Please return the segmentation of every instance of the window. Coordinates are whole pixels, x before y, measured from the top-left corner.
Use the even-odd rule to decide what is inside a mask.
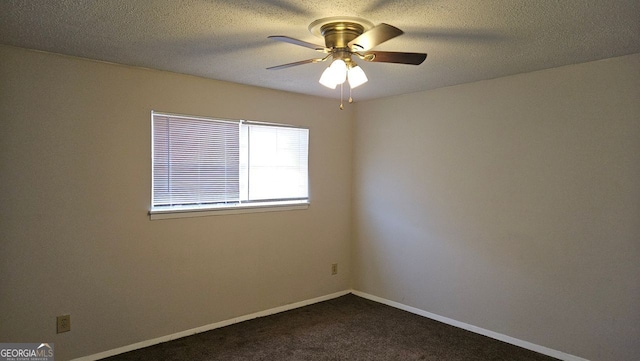
[[[185,216],[184,212],[229,211],[252,209],[268,210],[264,207],[279,207],[286,206],[296,209],[308,205],[308,129],[279,124],[213,119],[152,112],[152,207],[150,211],[152,219],[180,216]]]

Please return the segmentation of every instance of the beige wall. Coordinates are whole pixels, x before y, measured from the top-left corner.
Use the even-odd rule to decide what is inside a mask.
[[[0,46],[0,342],[54,342],[57,361],[88,355],[247,314],[348,289],[350,251],[351,111],[337,112],[335,101],[151,70],[140,69]],[[311,203],[309,210],[150,221],[147,215],[150,203],[150,110],[229,118],[282,122],[310,127],[310,181]],[[71,313],[72,332],[55,335],[55,316]],[[339,275],[330,276],[330,264],[339,262]]]
[[[513,337],[591,360],[631,360],[640,350],[636,341],[640,334],[640,101],[640,54],[357,104],[338,113],[335,101],[163,72],[102,63],[0,46],[0,342],[55,342],[56,359],[64,360],[120,347],[239,316],[351,288]],[[311,127],[311,206],[309,210],[152,221],[146,215],[150,202],[150,110],[290,123]],[[72,314],[72,332],[55,335],[55,315]],[[330,263],[340,262],[340,275],[330,277]]]
[[[384,99],[358,103],[355,118],[353,286],[362,291],[486,329],[594,361],[632,361],[640,355],[640,151],[640,54]]]

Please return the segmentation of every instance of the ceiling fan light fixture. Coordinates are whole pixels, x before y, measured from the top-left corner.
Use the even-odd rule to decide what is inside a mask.
[[[347,66],[345,62],[340,59],[336,59],[323,73],[319,81],[321,84],[331,89],[335,89],[336,86],[345,82],[347,75]]]
[[[334,80],[336,84],[341,84],[345,82],[347,75],[347,66],[344,60],[340,59],[337,59],[332,63],[330,67],[331,75],[332,79]]]
[[[355,88],[367,82],[369,80],[368,79],[362,68],[357,65],[354,66],[348,69],[348,81],[351,89]]]
[[[352,17],[331,17],[314,21],[309,27],[312,34],[324,38],[324,45],[320,45],[282,35],[268,36],[272,39],[308,48],[326,54],[323,58],[316,58],[270,67],[266,69],[282,69],[305,64],[323,62],[330,58],[334,59],[331,65],[325,69],[318,81],[324,86],[334,90],[340,84],[340,109],[344,109],[342,104],[344,83],[348,80],[349,89],[349,103],[353,103],[351,90],[369,81],[363,70],[352,60],[353,56],[368,62],[389,63],[419,65],[426,59],[427,53],[418,53],[379,51],[370,51],[374,47],[403,34],[403,31],[391,25],[384,23],[376,25],[366,20]]]
[[[327,67],[322,74],[319,80],[319,83],[326,87],[331,89],[335,89],[337,85],[337,83],[333,82],[333,80],[331,77],[331,72],[330,67]]]

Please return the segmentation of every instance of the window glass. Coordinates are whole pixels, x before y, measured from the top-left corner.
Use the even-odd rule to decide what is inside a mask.
[[[308,129],[282,125],[213,119],[165,114],[152,112],[152,171],[152,210],[191,209],[212,209],[237,205],[258,205],[265,202],[275,202],[308,201]]]

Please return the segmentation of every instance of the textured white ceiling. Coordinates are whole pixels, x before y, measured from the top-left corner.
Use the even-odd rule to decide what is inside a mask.
[[[318,2],[299,0],[0,0],[0,43],[106,61],[171,71],[228,81],[326,97],[339,97],[339,91],[324,88],[317,81],[326,64],[310,64],[279,70],[265,70],[270,66],[317,57],[318,53],[306,48],[267,39],[268,35],[284,35],[319,44],[324,41],[308,32],[308,25],[317,19],[332,16],[352,16],[364,18],[375,24],[385,22],[404,30],[405,34],[378,46],[374,50],[428,52],[428,59],[420,66],[359,62],[371,81],[353,91],[356,101],[395,95],[640,52],[640,0],[407,0],[341,1],[329,0]]]

